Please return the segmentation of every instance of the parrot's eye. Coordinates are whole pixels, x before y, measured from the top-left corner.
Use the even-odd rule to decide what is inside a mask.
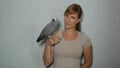
[[[52,19],[53,22],[55,22],[55,19]]]

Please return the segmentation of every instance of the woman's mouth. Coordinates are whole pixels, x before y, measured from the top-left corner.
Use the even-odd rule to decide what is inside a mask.
[[[66,23],[66,25],[72,25],[70,23]]]

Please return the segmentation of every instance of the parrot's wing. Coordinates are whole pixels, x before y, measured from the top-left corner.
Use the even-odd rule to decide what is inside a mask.
[[[51,36],[51,34],[54,30],[56,28],[53,27],[53,23],[50,23],[45,26],[40,34],[40,37],[43,37],[43,39],[48,37],[50,34]]]
[[[55,19],[51,19],[53,20],[43,28],[42,33],[41,31],[39,38],[38,36],[37,42],[39,42],[41,40],[47,39],[48,37],[49,36],[55,32],[56,28],[58,28],[57,25],[55,27],[54,24],[60,24],[58,23],[54,23],[55,21]]]

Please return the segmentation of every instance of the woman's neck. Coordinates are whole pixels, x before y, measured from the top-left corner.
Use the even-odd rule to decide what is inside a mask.
[[[68,35],[75,35],[77,32],[77,30],[75,29],[65,29],[64,32]]]

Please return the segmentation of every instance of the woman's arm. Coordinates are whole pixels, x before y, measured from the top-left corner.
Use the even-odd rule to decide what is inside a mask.
[[[53,47],[51,43],[49,43],[49,39],[46,43],[44,51],[43,56],[44,63],[46,67],[50,64],[52,63],[54,53],[53,52]]]
[[[50,37],[49,38],[46,43],[44,50],[43,56],[43,60],[46,67],[51,64],[54,58],[54,45],[60,41],[60,39],[57,35],[53,35]]]
[[[84,57],[84,61],[85,61],[83,65],[82,63],[82,68],[91,68],[93,59],[93,54],[92,45],[86,48],[84,48],[83,57]]]

